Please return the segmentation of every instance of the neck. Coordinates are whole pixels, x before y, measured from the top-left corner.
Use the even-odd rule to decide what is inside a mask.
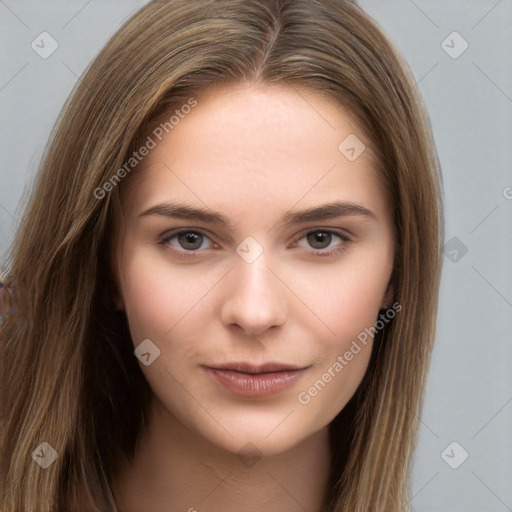
[[[247,512],[294,512],[305,510],[312,512],[321,512],[328,484],[330,464],[330,451],[328,431],[326,427],[286,452],[259,458],[257,454],[247,457],[238,456],[211,444],[207,440],[169,416],[163,421],[157,405],[151,405],[147,425],[141,433],[133,461],[125,463],[114,477],[112,488],[119,512],[138,512],[143,509],[152,512],[172,512],[176,511],[201,512],[224,512],[228,510],[243,510]]]

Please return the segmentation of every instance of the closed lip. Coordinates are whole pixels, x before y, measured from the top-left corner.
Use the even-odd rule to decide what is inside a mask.
[[[285,363],[271,362],[265,363],[260,365],[256,365],[244,362],[231,362],[233,363],[228,363],[209,365],[205,367],[216,370],[230,371],[242,373],[251,375],[255,375],[267,373],[286,372],[298,371],[307,368],[307,366],[299,366]]]
[[[255,365],[244,362],[234,362],[202,367],[225,390],[233,394],[244,397],[257,398],[261,398],[281,393],[295,385],[298,380],[307,368],[286,363],[269,362],[264,364]]]

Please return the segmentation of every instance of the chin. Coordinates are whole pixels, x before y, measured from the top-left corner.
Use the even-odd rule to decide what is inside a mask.
[[[286,452],[296,447],[321,430],[326,425],[313,426],[304,419],[301,425],[298,411],[288,407],[277,415],[262,417],[262,412],[249,415],[241,413],[239,418],[232,418],[228,421],[220,419],[220,423],[227,426],[228,433],[215,422],[208,425],[202,424],[198,433],[208,442],[230,453],[242,458],[246,456],[267,457],[278,455]]]

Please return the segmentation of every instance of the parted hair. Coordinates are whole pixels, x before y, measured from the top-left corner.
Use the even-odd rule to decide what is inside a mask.
[[[99,199],[97,192],[130,157],[157,118],[217,85],[252,83],[305,88],[333,99],[356,118],[376,158],[375,170],[390,198],[396,232],[396,247],[393,274],[394,298],[403,308],[378,336],[367,372],[353,399],[331,424],[332,468],[324,512],[404,512],[409,509],[411,464],[435,332],[441,265],[440,251],[443,231],[440,171],[429,120],[409,68],[380,27],[355,2],[343,0],[168,0],[150,2],[123,24],[89,66],[66,103],[51,136],[19,228],[8,255],[6,283],[16,292],[16,311],[4,320],[0,332],[2,367],[0,453],[0,509],[4,512],[103,512],[114,509],[109,485],[120,459],[133,457],[134,444],[143,425],[150,391],[135,358],[125,315],[111,306],[110,298],[115,290],[112,268],[112,234],[115,230],[113,215],[124,181]],[[33,452],[45,441],[57,452],[57,459],[45,470],[33,460]]]

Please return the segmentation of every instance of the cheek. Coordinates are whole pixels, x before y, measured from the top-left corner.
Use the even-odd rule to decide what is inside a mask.
[[[373,345],[373,328],[378,314],[378,304],[368,303],[368,295],[363,295],[364,289],[356,288],[361,295],[347,295],[339,290],[337,294],[331,294],[331,302],[338,302],[338,308],[326,304],[325,322],[332,331],[327,335],[316,337],[317,363],[308,379],[305,379],[297,397],[298,403],[305,407],[305,412],[311,419],[313,425],[327,425],[344,408],[356,391],[364,376],[368,366]]]
[[[343,349],[343,343],[354,338],[367,327],[372,326],[377,319],[386,291],[392,268],[392,251],[378,253],[365,253],[350,254],[337,265],[333,266],[327,265],[322,269],[316,271],[312,281],[310,273],[298,271],[294,273],[294,279],[299,293],[313,314],[309,318],[316,317],[316,326],[323,331],[331,334],[328,346],[334,345],[339,349]]]
[[[310,378],[305,382],[297,398],[300,404],[307,407],[308,413],[318,422],[323,424],[331,421],[352,397],[364,376],[370,359],[376,323],[392,269],[392,252],[387,256],[380,253],[378,257],[361,255],[357,258],[346,258],[335,271],[331,268],[324,273],[316,273],[315,286],[311,286],[305,278],[299,284],[309,298],[308,305],[316,317],[309,315],[306,329],[317,331],[318,364]]]
[[[137,251],[130,256],[126,257],[123,263],[123,274],[120,279],[122,286],[123,301],[133,340],[135,345],[146,338],[153,339],[158,345],[172,332],[182,327],[185,318],[190,325],[190,319],[201,311],[201,302],[208,292],[210,279],[206,277],[202,278],[199,270],[186,270],[178,268],[173,272],[169,272],[169,265],[165,263],[165,258],[156,257],[148,251]]]

